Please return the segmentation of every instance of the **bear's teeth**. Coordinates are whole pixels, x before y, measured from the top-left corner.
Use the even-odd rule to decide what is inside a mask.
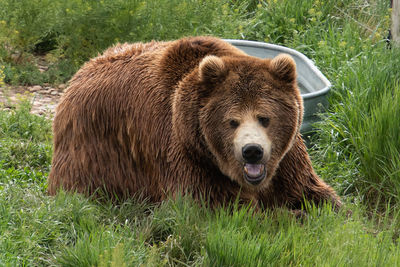
[[[254,164],[246,163],[244,167],[244,170],[247,175],[251,178],[256,178],[262,175],[264,170],[264,165],[262,164]]]

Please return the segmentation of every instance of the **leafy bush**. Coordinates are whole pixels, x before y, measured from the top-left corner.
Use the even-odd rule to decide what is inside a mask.
[[[87,60],[117,42],[125,42],[175,39],[186,35],[213,34],[229,38],[240,38],[238,30],[244,16],[241,12],[245,8],[239,5],[232,10],[229,0],[219,1],[215,0],[209,1],[187,0],[183,1],[151,0],[146,1],[130,0],[107,0],[37,1],[24,0],[20,1],[0,0],[1,9],[0,14],[0,45],[0,60],[8,62],[6,80],[13,83],[26,84],[49,82],[61,82],[67,79]],[[44,74],[42,78],[32,77],[25,78],[19,66],[27,66],[35,65],[34,60],[30,59],[28,54],[50,52],[57,61],[52,63],[53,69],[59,69],[58,74],[67,73],[65,77],[61,80],[54,76]],[[68,68],[64,68],[66,59]]]
[[[4,70],[5,69],[4,65],[0,65],[0,88],[4,87],[5,85],[5,80],[4,82],[5,77]]]

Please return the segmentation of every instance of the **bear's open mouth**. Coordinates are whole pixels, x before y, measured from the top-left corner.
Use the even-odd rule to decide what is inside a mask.
[[[265,178],[266,174],[266,170],[265,165],[261,164],[256,164],[246,163],[244,166],[244,176],[247,181],[253,185],[257,185],[258,184]]]

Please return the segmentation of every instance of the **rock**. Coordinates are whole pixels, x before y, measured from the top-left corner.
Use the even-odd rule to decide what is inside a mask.
[[[34,85],[36,86],[29,87],[29,91],[32,92],[37,92],[41,90],[42,90],[42,86],[38,85]]]
[[[61,84],[57,86],[59,87],[58,88],[62,90],[63,90],[68,86],[65,84]]]
[[[26,97],[32,101],[32,106],[31,113],[43,116],[46,116],[46,118],[53,119],[53,115],[55,111],[56,106],[64,92],[57,87],[53,88],[49,86],[34,85],[30,86],[6,86],[4,91],[1,87],[0,90],[0,110],[14,110],[16,104],[20,100],[21,96]]]
[[[40,72],[44,72],[48,70],[48,67],[47,66],[43,66],[39,65],[38,68]]]
[[[43,91],[43,93],[48,94],[52,94],[54,92],[58,93],[56,92],[59,92],[55,89],[50,87],[45,87]]]
[[[11,55],[11,59],[15,62],[18,62],[19,61],[21,56],[20,53],[14,53]]]

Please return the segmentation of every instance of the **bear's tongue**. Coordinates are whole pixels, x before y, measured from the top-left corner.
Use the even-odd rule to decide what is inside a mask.
[[[244,170],[248,177],[253,178],[257,178],[261,176],[263,174],[264,170],[264,165],[262,164],[254,164],[246,163],[244,167]]]

